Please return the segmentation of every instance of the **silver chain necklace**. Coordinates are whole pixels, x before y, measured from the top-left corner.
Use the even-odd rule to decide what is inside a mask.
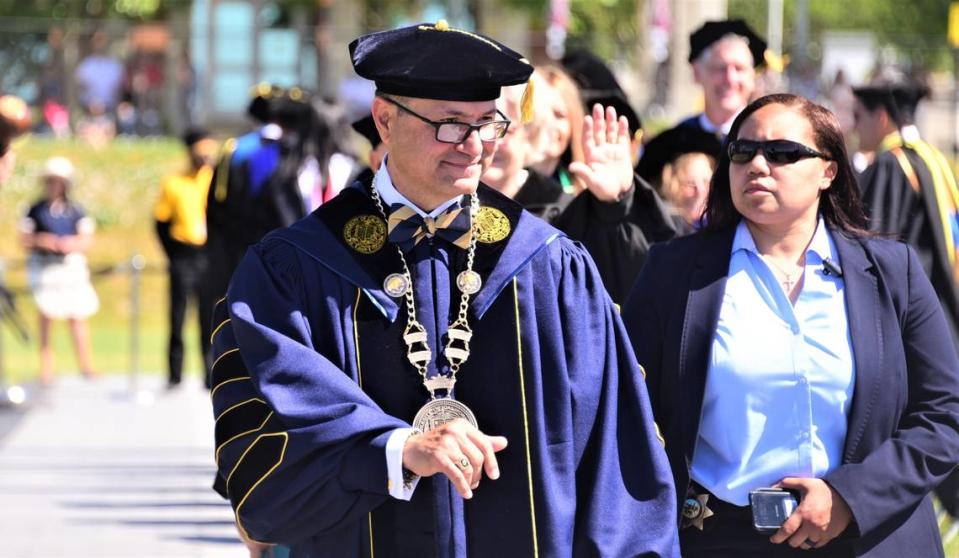
[[[447,338],[444,353],[450,366],[450,376],[439,374],[428,379],[428,366],[432,359],[432,352],[430,348],[426,329],[417,319],[411,274],[404,254],[399,245],[395,245],[402,265],[402,272],[389,275],[384,281],[384,290],[393,297],[404,296],[406,304],[407,324],[402,335],[407,347],[407,358],[421,376],[423,384],[430,396],[430,400],[420,408],[413,420],[413,428],[426,432],[458,418],[466,420],[475,428],[479,428],[474,413],[464,404],[452,398],[452,393],[457,374],[470,355],[469,345],[473,333],[468,323],[468,311],[470,295],[479,291],[482,285],[481,277],[473,269],[477,239],[475,222],[479,207],[478,197],[475,192],[470,195],[471,238],[467,254],[467,267],[457,277],[456,283],[461,292],[457,319],[448,325]],[[374,181],[371,187],[372,198],[384,219],[388,218]],[[446,394],[438,397],[435,392],[442,389]]]

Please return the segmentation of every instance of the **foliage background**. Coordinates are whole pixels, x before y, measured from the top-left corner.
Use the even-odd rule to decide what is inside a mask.
[[[874,32],[880,45],[892,45],[913,65],[928,70],[952,69],[950,50],[946,41],[950,0],[845,0],[838,2],[827,0],[807,0],[809,18],[810,44],[804,46],[811,58],[816,59],[818,38],[824,30],[861,30]],[[728,0],[728,12],[730,17],[745,19],[755,29],[764,31],[767,27],[767,0]],[[794,49],[798,0],[784,0],[783,43],[786,53]]]

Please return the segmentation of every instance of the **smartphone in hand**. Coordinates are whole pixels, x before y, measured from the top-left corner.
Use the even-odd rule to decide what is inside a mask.
[[[799,498],[796,492],[779,488],[761,488],[750,492],[749,496],[753,521],[753,527],[757,532],[770,535],[775,533],[798,506]]]

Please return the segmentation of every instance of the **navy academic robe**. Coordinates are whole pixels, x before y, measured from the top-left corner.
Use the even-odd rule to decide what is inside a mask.
[[[405,308],[381,290],[384,277],[401,269],[396,247],[389,243],[368,255],[352,249],[344,239],[344,227],[356,215],[379,216],[365,185],[357,184],[294,226],[274,232],[250,250],[234,276],[214,345],[220,356],[213,370],[219,483],[230,498],[241,525],[253,539],[290,545],[294,556],[436,556],[449,557],[678,556],[675,495],[668,464],[653,423],[644,382],[616,310],[584,249],[498,193],[481,186],[480,205],[498,208],[509,220],[509,235],[500,241],[478,244],[475,269],[483,278],[483,289],[470,301],[471,356],[459,372],[455,397],[472,408],[484,433],[506,436],[510,445],[497,455],[502,477],[494,482],[485,477],[469,502],[461,499],[443,475],[420,480],[410,503],[389,497],[384,445],[393,429],[407,426],[428,396],[417,373],[408,362],[402,335],[406,322]],[[455,316],[460,298],[453,279],[464,267],[465,251],[438,240],[421,242],[407,257],[414,282],[418,319],[427,329],[433,355],[440,355],[447,325]],[[441,371],[449,365],[439,356]]]

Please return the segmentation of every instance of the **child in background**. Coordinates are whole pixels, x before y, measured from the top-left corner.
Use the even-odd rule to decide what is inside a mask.
[[[91,283],[85,253],[91,246],[95,224],[68,195],[73,185],[75,172],[72,162],[63,157],[53,157],[46,162],[41,177],[44,188],[44,198],[30,208],[20,227],[22,245],[30,251],[28,263],[28,281],[40,315],[40,380],[43,385],[51,385],[53,378],[54,356],[50,341],[51,321],[58,319],[67,320],[81,373],[88,378],[95,377],[91,361],[90,340],[86,320],[98,310],[99,302]]]

